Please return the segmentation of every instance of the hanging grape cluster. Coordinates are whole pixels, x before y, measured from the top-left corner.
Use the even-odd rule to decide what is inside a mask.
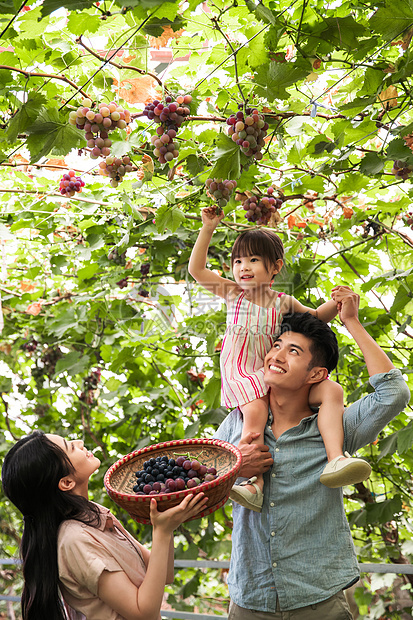
[[[69,169],[69,172],[64,174],[60,180],[59,189],[60,193],[69,197],[73,197],[76,192],[81,193],[85,183],[80,177],[77,177],[75,171]]]
[[[272,187],[268,187],[266,196],[259,196],[253,195],[246,200],[243,204],[243,207],[246,212],[245,216],[249,222],[255,222],[263,225],[267,225],[272,215],[282,204],[282,199],[278,197],[273,198],[274,188]]]
[[[85,137],[87,141],[87,145],[91,150],[90,157],[95,160],[99,157],[106,157],[110,155],[110,149],[112,142],[109,137],[109,132],[115,129],[125,129],[131,120],[130,112],[113,102],[108,104],[100,103],[97,111],[91,109],[92,103],[91,99],[84,99],[81,106],[75,111],[71,111],[69,115],[69,123],[85,131]]]
[[[226,206],[233,192],[237,185],[237,182],[234,180],[224,180],[215,178],[213,179],[207,179],[206,182],[207,192],[210,197],[215,200],[219,208],[219,210]]]
[[[151,141],[154,147],[154,155],[162,165],[178,157],[179,153],[179,147],[178,143],[174,141],[177,135],[179,129],[186,117],[190,115],[190,110],[188,106],[192,100],[192,95],[178,95],[175,102],[171,96],[166,96],[164,104],[157,99],[146,105],[143,113],[148,119],[160,124],[156,130],[156,134],[152,136]]]
[[[133,170],[133,166],[130,157],[125,155],[121,158],[116,158],[112,156],[107,157],[106,160],[99,163],[99,175],[110,177],[110,183],[112,187],[117,187],[119,183],[127,172],[131,172]]]
[[[262,115],[255,109],[247,108],[244,113],[241,109],[236,113],[231,115],[227,120],[228,130],[228,134],[237,145],[239,145],[243,153],[248,157],[253,157],[257,160],[261,160],[263,156],[261,151],[265,144],[264,139],[267,133],[269,126]]]
[[[405,165],[407,164],[403,161],[397,160],[393,162],[393,168],[391,172],[395,175],[396,179],[400,179],[407,180],[412,173],[413,171],[413,166],[409,165]]]

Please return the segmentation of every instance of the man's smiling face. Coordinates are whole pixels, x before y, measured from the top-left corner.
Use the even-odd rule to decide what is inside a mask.
[[[312,364],[312,354],[310,350],[311,340],[304,335],[294,332],[283,332],[274,342],[273,346],[265,358],[264,363],[264,381],[270,387],[287,389],[288,390],[297,390],[308,382],[313,383],[312,378],[317,367],[311,368]]]

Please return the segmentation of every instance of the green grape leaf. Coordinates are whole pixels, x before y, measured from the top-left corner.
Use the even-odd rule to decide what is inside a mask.
[[[88,356],[82,356],[80,352],[76,351],[72,351],[57,361],[55,371],[55,375],[58,375],[63,372],[67,372],[71,377],[82,372],[86,369],[90,361]]]
[[[95,4],[95,0],[44,0],[41,9],[42,17],[44,17],[63,7],[67,8],[70,11],[78,10],[80,11],[85,9],[90,8]]]
[[[178,229],[181,224],[185,221],[185,216],[183,212],[177,206],[164,204],[157,209],[155,220],[157,229],[159,233],[161,233],[168,229],[174,232]]]
[[[286,88],[305,78],[310,73],[309,69],[295,66],[293,63],[278,63],[274,61],[269,62],[260,66],[255,74],[255,81],[258,86],[257,91],[270,102],[276,99],[286,99],[290,97],[290,93],[287,92]]]
[[[57,155],[66,155],[71,149],[83,146],[85,142],[82,132],[59,116],[59,111],[55,108],[47,108],[43,107],[40,112],[35,122],[25,130],[30,134],[27,143],[30,152],[32,162],[36,162],[42,157],[50,153]]]
[[[392,39],[402,34],[404,30],[412,25],[413,21],[413,4],[411,0],[404,0],[401,2],[398,0],[386,0],[383,6],[378,9],[372,16],[369,21],[372,30],[381,34],[387,40]]]
[[[366,175],[374,175],[380,173],[383,169],[385,165],[385,161],[379,157],[379,155],[375,153],[367,153],[361,162],[360,167],[360,172]]]
[[[14,142],[19,134],[25,133],[26,129],[33,124],[39,114],[39,111],[46,102],[46,97],[40,93],[32,92],[29,95],[27,100],[18,111],[11,119],[8,126],[7,137],[10,142]]]
[[[217,147],[212,157],[215,162],[215,164],[210,174],[210,178],[238,179],[240,175],[241,155],[239,146],[234,143],[229,137],[224,134],[219,134],[216,143]]]

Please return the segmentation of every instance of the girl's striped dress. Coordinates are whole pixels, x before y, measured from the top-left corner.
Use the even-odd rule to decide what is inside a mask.
[[[222,389],[221,394],[221,404],[227,408],[231,408],[248,403],[267,394],[268,389],[263,381],[264,371],[264,358],[270,350],[281,319],[280,306],[280,297],[285,293],[279,293],[276,299],[275,307],[265,308],[252,303],[245,298],[244,291],[228,305],[227,312],[227,326],[222,346],[220,360]]]

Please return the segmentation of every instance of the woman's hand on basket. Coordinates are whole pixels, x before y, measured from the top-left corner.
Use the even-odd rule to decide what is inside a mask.
[[[157,503],[155,498],[151,499],[150,506],[150,519],[154,528],[161,528],[173,532],[180,524],[189,519],[194,517],[204,509],[207,503],[208,499],[202,492],[195,494],[189,494],[183,499],[181,503],[176,506],[161,512],[157,511]]]

